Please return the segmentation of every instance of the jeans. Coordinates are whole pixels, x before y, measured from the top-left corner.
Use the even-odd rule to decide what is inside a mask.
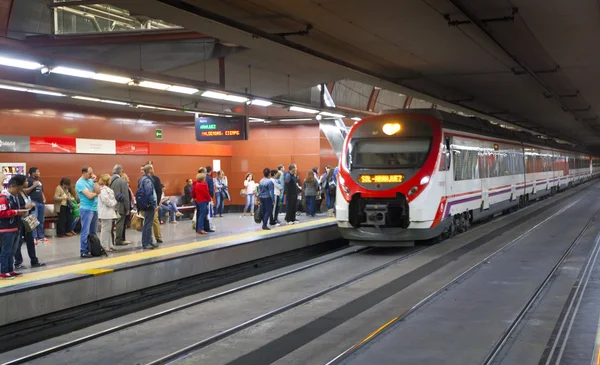
[[[18,244],[19,236],[20,236],[18,231],[16,232],[9,232],[0,234],[1,249],[0,258],[0,271],[2,274],[6,273],[10,273],[14,271],[14,257],[16,249]]]
[[[83,254],[88,252],[87,243],[88,235],[92,234],[96,235],[97,231],[98,223],[98,213],[99,212],[85,209],[80,209],[81,224],[80,241],[80,253]]]
[[[72,232],[74,232],[77,225],[80,221],[81,220],[81,216],[80,216],[73,218],[72,228]]]
[[[21,229],[19,236],[19,240],[16,251],[14,257],[14,261],[15,265],[19,265],[23,263],[23,256],[21,250],[22,245],[24,240],[25,241],[29,258],[32,265],[39,263],[39,260],[36,255],[36,250],[32,232],[27,232],[27,231],[22,224]]]
[[[72,231],[71,226],[73,225],[71,221],[72,221],[72,216],[70,208],[68,206],[64,206],[60,205],[60,211],[58,217],[57,234],[59,237],[71,232]]]
[[[142,247],[145,248],[152,244],[152,236],[153,224],[155,216],[155,210],[152,208],[144,211],[144,220],[142,230]]]
[[[333,209],[334,209],[335,201],[335,196],[330,196],[328,189],[326,192],[326,202],[327,208],[328,210]]]
[[[255,195],[253,194],[247,194],[246,197],[246,203],[244,209],[244,214],[250,207],[250,212],[254,213],[255,197]]]
[[[196,205],[196,214],[197,212],[196,221],[196,231],[206,230],[210,228],[206,227],[207,223],[207,218],[206,220],[208,209],[208,202],[197,202]]]
[[[307,208],[306,206],[306,211],[308,216],[312,216],[315,215],[315,211],[316,207],[315,204],[316,200],[316,196],[305,196],[306,202]]]
[[[164,204],[159,207],[160,217],[159,217],[162,221],[162,217],[167,213],[169,213],[170,222],[171,221],[175,221],[175,215],[178,211],[176,204],[173,202],[168,202],[166,205]]]
[[[40,223],[37,227],[33,232],[33,236],[36,240],[45,238],[44,237],[44,223],[45,205],[42,203],[37,202],[33,202],[35,205],[35,209],[33,213],[37,219]]]
[[[260,198],[262,218],[262,227],[267,229],[267,225],[272,214],[273,205],[273,201],[270,196],[267,198]]]
[[[221,192],[216,192],[216,202],[215,215],[223,215],[224,209],[224,197],[223,197]]]
[[[281,196],[277,196],[273,206],[271,218],[270,223],[272,225],[274,225],[278,223],[278,216],[281,205]]]

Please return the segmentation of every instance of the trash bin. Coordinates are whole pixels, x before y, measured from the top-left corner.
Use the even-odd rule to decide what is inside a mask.
[[[55,237],[57,234],[56,226],[56,222],[50,221],[45,221],[44,228],[44,233],[45,237]]]

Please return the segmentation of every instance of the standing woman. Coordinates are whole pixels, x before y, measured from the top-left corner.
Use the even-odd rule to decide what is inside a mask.
[[[70,192],[71,188],[71,179],[64,177],[60,180],[60,184],[56,187],[54,197],[54,202],[55,211],[58,215],[58,219],[57,234],[59,238],[72,236],[72,209],[73,205],[72,201],[72,197]]]
[[[256,188],[256,184],[253,179],[253,175],[250,173],[248,173],[245,178],[244,185],[246,189],[246,203],[244,208],[243,215],[244,216],[246,215],[246,211],[249,211],[252,216],[254,215],[255,196]]]
[[[322,182],[326,194],[327,208],[328,212],[328,216],[334,216],[335,197],[336,191],[336,179],[334,174],[334,170],[328,167],[327,172]]]
[[[100,240],[102,245],[106,251],[117,251],[116,247],[114,244],[113,228],[115,219],[117,218],[116,208],[117,202],[114,195],[114,191],[109,187],[111,178],[109,174],[102,174],[98,183],[100,186],[101,191],[98,200],[98,217],[101,221],[101,235]]]
[[[202,234],[207,234],[207,228],[205,223],[208,210],[208,203],[212,201],[206,180],[206,173],[200,173],[196,175],[197,182],[193,185],[192,196],[196,203],[196,209],[197,213],[196,222],[196,229],[197,233]]]
[[[224,201],[229,198],[228,187],[228,182],[227,178],[222,170],[219,171],[215,180],[216,209],[215,216],[223,217],[224,207]]]
[[[306,209],[307,216],[314,217],[316,208],[315,206],[316,198],[318,191],[318,184],[313,171],[309,170],[306,178],[304,181],[303,189],[305,196],[307,208]]]
[[[15,269],[22,269],[26,268],[23,264],[23,256],[21,250],[23,242],[25,242],[29,258],[30,258],[31,268],[44,267],[46,264],[40,262],[36,254],[36,249],[33,234],[25,228],[23,221],[21,221],[20,227],[19,242],[15,254],[14,263]],[[21,190],[18,197],[20,206],[30,210],[26,215],[33,214],[35,207],[35,205],[25,193]],[[26,179],[24,182],[23,188],[28,188],[28,182]]]

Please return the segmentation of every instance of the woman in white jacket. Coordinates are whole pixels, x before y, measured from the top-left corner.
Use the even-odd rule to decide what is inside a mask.
[[[116,209],[117,202],[115,198],[113,190],[109,187],[111,178],[109,174],[102,174],[98,182],[101,188],[101,192],[98,201],[98,217],[101,221],[101,231],[100,240],[102,245],[107,252],[118,250],[114,244],[114,236],[113,227],[114,221],[117,217]]]

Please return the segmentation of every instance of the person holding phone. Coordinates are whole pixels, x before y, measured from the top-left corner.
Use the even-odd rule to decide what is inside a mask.
[[[92,258],[93,256],[88,252],[87,245],[88,236],[92,234],[96,235],[98,224],[98,197],[101,191],[100,187],[97,183],[97,178],[90,166],[84,166],[82,169],[82,175],[76,184],[76,191],[80,199],[80,213],[81,221],[80,244],[80,254],[82,258]]]

